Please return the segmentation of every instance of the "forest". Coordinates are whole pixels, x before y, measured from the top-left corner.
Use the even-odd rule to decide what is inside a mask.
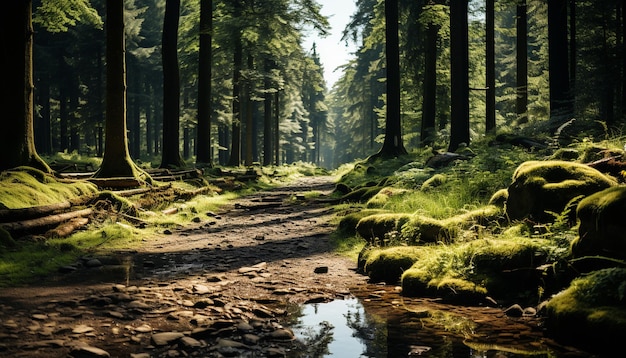
[[[2,89],[0,99],[0,251],[0,354],[75,357],[206,355],[215,356],[321,357],[332,352],[333,324],[327,322],[299,337],[306,304],[321,304],[354,297],[364,306],[364,316],[344,315],[367,357],[427,355],[440,358],[500,351],[504,356],[585,357],[614,353],[626,328],[626,238],[622,220],[626,206],[626,146],[623,133],[626,117],[626,5],[625,1],[525,0],[355,0],[356,9],[344,29],[332,29],[317,0],[28,0],[7,2],[0,17]],[[316,43],[305,49],[306,38],[325,35],[341,30],[343,42],[357,49],[329,87]],[[29,338],[19,343],[17,337],[29,331]]]

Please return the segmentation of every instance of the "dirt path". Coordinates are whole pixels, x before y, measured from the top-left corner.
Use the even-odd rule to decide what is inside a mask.
[[[195,224],[165,234],[156,240],[146,241],[140,250],[84,261],[76,272],[66,274],[35,287],[4,289],[0,294],[0,355],[15,357],[172,357],[192,355],[211,357],[230,356],[244,357],[287,356],[294,336],[280,325],[286,303],[320,302],[350,295],[350,288],[365,284],[366,278],[354,272],[355,263],[332,252],[330,241],[332,210],[319,202],[305,199],[303,193],[313,191],[329,194],[333,188],[332,177],[305,177],[289,185],[243,198],[217,213],[199,213]]]

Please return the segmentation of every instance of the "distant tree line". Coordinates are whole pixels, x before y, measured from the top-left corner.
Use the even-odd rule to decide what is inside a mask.
[[[571,124],[578,136],[592,136],[594,129],[609,135],[622,133],[626,116],[626,4],[619,0],[596,1],[552,0],[398,0],[401,124],[401,132],[407,150],[425,147],[453,151],[479,138],[504,132],[532,135],[551,135],[564,125]],[[391,104],[386,86],[388,68],[385,59],[386,0],[356,0],[357,8],[344,32],[344,40],[357,44],[354,60],[343,66],[343,75],[328,94],[329,117],[335,128],[336,162],[341,163],[367,157],[378,152],[386,139],[387,106]]]
[[[606,133],[621,133],[626,112],[626,11],[623,1],[525,0],[357,0],[357,8],[344,32],[344,40],[358,44],[353,60],[341,67],[343,75],[330,91],[326,89],[317,48],[303,49],[304,30],[311,29],[323,35],[329,28],[316,0],[117,0],[28,0],[7,3],[1,22],[4,53],[0,65],[3,73],[1,122],[4,126],[0,143],[0,170],[26,164],[46,168],[38,153],[72,152],[103,157],[103,168],[114,151],[114,168],[124,161],[132,174],[137,175],[135,161],[160,161],[160,167],[181,167],[195,156],[196,166],[274,164],[307,161],[330,167],[374,154],[385,157],[403,155],[407,150],[424,147],[454,151],[479,138],[503,132],[553,134],[574,121],[580,136],[599,124]],[[122,37],[113,44],[110,34]],[[110,13],[115,5],[121,12]]]

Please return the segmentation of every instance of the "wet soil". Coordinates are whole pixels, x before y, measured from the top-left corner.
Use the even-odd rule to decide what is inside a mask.
[[[289,308],[295,304],[328,302],[337,299],[358,297],[372,314],[388,319],[390,328],[388,343],[399,347],[394,352],[410,353],[414,343],[437,344],[418,334],[430,333],[432,337],[471,336],[479,343],[492,342],[498,337],[532,346],[543,345],[563,351],[565,356],[585,356],[580,351],[559,346],[543,337],[539,318],[508,318],[500,308],[468,308],[442,305],[438,301],[402,298],[397,287],[367,284],[367,278],[355,271],[356,263],[333,252],[331,240],[333,209],[318,200],[307,200],[304,193],[314,191],[327,195],[333,190],[333,177],[305,177],[282,187],[242,198],[215,213],[198,213],[193,224],[164,232],[162,236],[144,240],[141,248],[104,257],[86,258],[64,273],[28,287],[5,288],[0,293],[0,356],[21,357],[176,357],[191,356],[214,357],[296,357],[299,343],[287,325]],[[434,310],[465,317],[472,321],[471,332],[451,332],[437,324],[429,325],[425,319]],[[416,335],[398,339],[417,324]],[[410,326],[393,325],[404,322]]]

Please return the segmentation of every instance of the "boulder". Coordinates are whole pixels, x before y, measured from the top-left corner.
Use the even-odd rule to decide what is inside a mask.
[[[564,161],[528,161],[521,164],[514,173],[512,183],[508,188],[508,198],[506,204],[506,213],[511,220],[529,219],[535,222],[540,222],[544,223],[554,221],[554,216],[550,212],[559,214],[564,212],[568,204],[574,199],[581,196],[587,196],[597,192],[617,185],[616,180],[603,174],[597,170],[583,164]],[[574,209],[572,211],[570,220],[574,221]]]
[[[580,221],[579,230],[579,237],[572,242],[571,250],[574,257],[598,255],[621,259],[626,259],[626,223],[623,218],[626,211],[626,187],[618,186],[601,191],[587,197],[578,204],[576,212]]]

